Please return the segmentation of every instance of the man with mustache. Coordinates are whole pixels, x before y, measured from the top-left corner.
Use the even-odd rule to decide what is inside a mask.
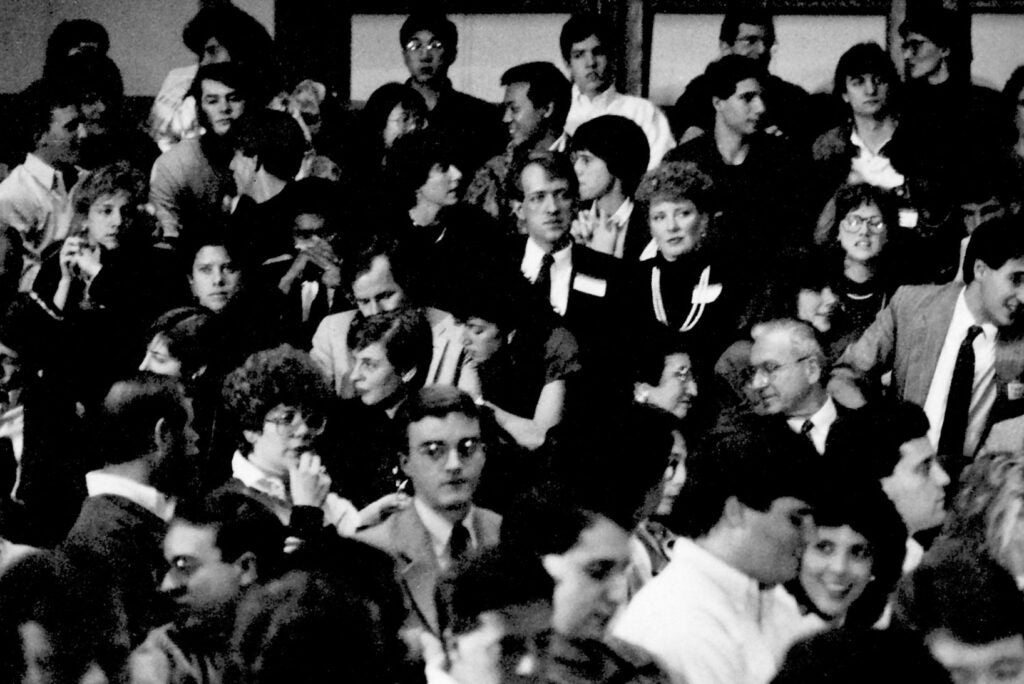
[[[964,260],[964,283],[900,287],[866,332],[846,350],[832,378],[830,390],[861,391],[863,400],[864,381],[875,382],[891,370],[890,395],[922,406],[930,424],[928,436],[949,476],[955,483],[960,470],[972,460],[995,421],[1024,413],[1024,387],[1020,378],[1024,372],[1024,341],[1019,330],[1024,301],[1024,227],[1019,217],[1003,217],[979,227],[973,235]]]

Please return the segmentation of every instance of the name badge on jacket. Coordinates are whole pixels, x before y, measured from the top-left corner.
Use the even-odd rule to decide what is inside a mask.
[[[573,289],[597,297],[604,297],[607,289],[607,281],[603,279],[597,278],[584,274],[576,274],[573,280]]]
[[[694,287],[691,302],[693,304],[708,304],[717,300],[721,293],[723,288],[722,284],[709,284],[704,286],[698,285]]]

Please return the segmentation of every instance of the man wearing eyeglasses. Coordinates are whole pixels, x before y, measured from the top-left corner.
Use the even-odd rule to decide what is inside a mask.
[[[428,126],[457,146],[461,156],[458,167],[468,173],[475,171],[484,162],[504,148],[505,133],[499,108],[495,105],[454,89],[447,73],[457,56],[458,33],[454,24],[443,14],[427,11],[410,14],[400,29],[400,41],[404,62],[410,74],[407,84],[420,93],[428,107]]]
[[[748,380],[751,392],[758,397],[760,413],[782,416],[792,432],[803,435],[819,454],[824,454],[829,435],[835,423],[848,410],[836,403],[826,390],[825,380],[827,376],[826,357],[811,324],[791,319],[779,319],[756,325],[752,333],[754,340],[751,350]]]
[[[449,386],[434,385],[423,388],[404,401],[395,418],[396,431],[405,437],[403,451],[399,456],[400,469],[412,484],[413,504],[379,524],[360,533],[357,538],[389,553],[397,559],[399,579],[407,597],[410,627],[425,629],[440,637],[435,591],[439,576],[454,562],[475,551],[498,544],[501,515],[474,505],[473,499],[487,458],[479,408],[468,394]]]
[[[1024,338],[1021,334],[1024,310],[1024,225],[1019,217],[1003,217],[980,226],[973,235],[964,260],[964,283],[900,287],[864,334],[845,351],[829,385],[830,390],[857,391],[851,380],[877,381],[891,370],[890,394],[923,407],[930,425],[928,435],[953,483],[962,468],[974,458],[995,421],[1024,414]]]

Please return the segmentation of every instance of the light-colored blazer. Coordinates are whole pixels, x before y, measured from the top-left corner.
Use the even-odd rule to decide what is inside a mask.
[[[861,337],[844,352],[839,364],[862,374],[877,377],[892,370],[892,386],[897,398],[924,405],[959,295],[964,286],[960,282],[941,285],[902,286],[896,291],[891,300]],[[1024,409],[1024,405],[1016,391],[1007,392],[1011,385],[1019,383],[1024,369],[1024,338],[1001,329],[997,335],[995,366],[997,398],[988,419],[988,424]]]
[[[376,525],[358,533],[355,538],[389,553],[396,559],[398,579],[404,590],[410,609],[411,624],[423,626],[436,635],[440,635],[437,606],[435,602],[435,590],[442,570],[434,553],[430,537],[414,506],[409,506]],[[498,514],[487,509],[476,507],[473,514],[473,533],[479,549],[497,545],[502,517]]]
[[[326,316],[319,325],[312,339],[311,357],[328,377],[336,392],[341,398],[351,398],[355,395],[350,376],[352,368],[350,351],[347,344],[348,332],[358,312],[356,309]],[[438,309],[426,308],[424,313],[431,328],[433,343],[433,353],[430,367],[425,384],[445,384],[456,385],[463,360],[462,328],[449,313]]]

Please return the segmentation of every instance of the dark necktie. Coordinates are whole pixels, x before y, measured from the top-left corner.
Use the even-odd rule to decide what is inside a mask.
[[[449,541],[449,554],[452,564],[456,563],[462,558],[466,556],[470,549],[470,538],[469,531],[464,524],[459,523],[454,526]]]
[[[542,259],[539,271],[533,285],[546,302],[550,299],[551,281],[551,269],[554,263],[554,256],[550,253],[545,253]]]
[[[973,341],[982,331],[981,326],[971,326],[960,346],[956,359],[938,445],[938,456],[955,483],[955,474],[959,472],[962,459],[974,380],[975,360]]]
[[[814,424],[812,420],[808,419],[801,425],[800,433],[810,441],[811,441],[813,445],[813,439],[811,433],[814,428]]]

